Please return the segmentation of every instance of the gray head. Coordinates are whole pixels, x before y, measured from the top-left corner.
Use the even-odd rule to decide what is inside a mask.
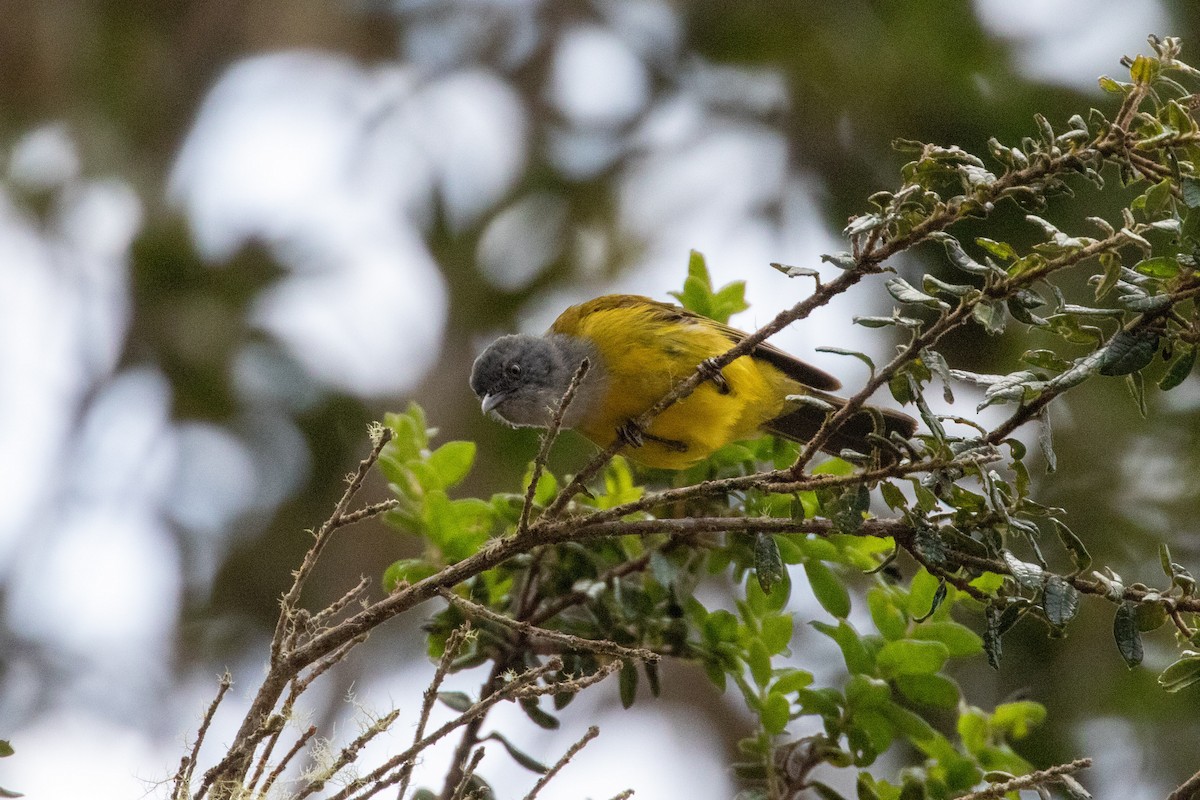
[[[516,427],[534,426],[545,427],[550,423],[552,412],[566,391],[583,357],[591,358],[589,377],[569,409],[564,424],[570,428],[590,404],[590,388],[597,384],[592,375],[597,366],[587,343],[575,338],[559,335],[538,336],[522,335],[507,335],[493,342],[475,361],[470,380],[470,387],[481,400],[484,413],[490,412]]]

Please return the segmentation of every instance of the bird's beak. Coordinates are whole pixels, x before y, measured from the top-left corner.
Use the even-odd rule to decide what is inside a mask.
[[[490,393],[484,395],[482,399],[482,412],[486,415],[506,400],[510,396],[511,392],[499,392],[494,394]]]

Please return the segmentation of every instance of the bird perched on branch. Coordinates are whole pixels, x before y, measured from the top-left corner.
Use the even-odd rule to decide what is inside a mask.
[[[703,460],[724,445],[766,432],[803,443],[812,438],[830,413],[845,404],[845,400],[827,393],[840,387],[838,379],[769,344],[761,344],[709,376],[693,393],[670,406],[640,431],[632,423],[702,364],[727,352],[747,334],[677,306],[634,295],[606,295],[566,309],[543,336],[506,335],[493,342],[474,362],[470,384],[485,411],[516,427],[547,427],[584,358],[590,365],[563,417],[562,426],[575,429],[603,448],[619,437],[629,445],[627,455],[646,466],[680,470]],[[822,447],[835,455],[846,447],[866,454],[875,448],[868,434],[912,436],[916,427],[914,419],[892,410],[863,408],[834,430]],[[797,400],[795,396],[815,397],[819,402]]]

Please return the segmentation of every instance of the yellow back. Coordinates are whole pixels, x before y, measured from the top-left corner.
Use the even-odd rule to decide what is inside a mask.
[[[566,309],[550,328],[552,332],[586,338],[596,346],[608,378],[605,397],[577,428],[594,443],[605,447],[613,441],[617,428],[649,409],[681,380],[691,374],[702,360],[720,355],[733,345],[728,328],[679,308],[634,295],[609,295]],[[762,425],[783,413],[786,395],[803,391],[803,386],[764,361],[746,355],[727,365],[722,372],[730,391],[722,394],[712,382],[702,383],[694,393],[670,407],[653,421],[647,431],[654,437],[681,442],[688,448],[682,452],[649,439],[643,446],[629,451],[628,456],[648,466],[679,469],[700,461],[725,444],[753,436]]]

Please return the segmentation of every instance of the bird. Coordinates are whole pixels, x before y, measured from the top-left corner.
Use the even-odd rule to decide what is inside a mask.
[[[707,364],[709,375],[691,394],[668,407],[641,430],[632,423],[705,362],[723,354],[744,338],[746,333],[676,305],[633,294],[606,295],[566,308],[543,335],[515,334],[498,337],[474,361],[469,383],[486,414],[515,427],[550,427],[556,409],[585,358],[590,364],[561,420],[561,427],[575,429],[603,449],[619,438],[626,444],[625,455],[645,466],[678,471],[693,466],[727,444],[768,433],[802,443],[812,439],[829,413],[847,402],[831,392],[842,386],[835,377],[769,344],[762,343],[717,371]],[[822,449],[835,455],[847,448],[866,454],[877,448],[868,437],[882,420],[882,437],[897,433],[907,439],[916,432],[915,419],[891,409],[865,408],[852,415],[828,437]],[[804,394],[828,404],[806,403],[788,397]]]

